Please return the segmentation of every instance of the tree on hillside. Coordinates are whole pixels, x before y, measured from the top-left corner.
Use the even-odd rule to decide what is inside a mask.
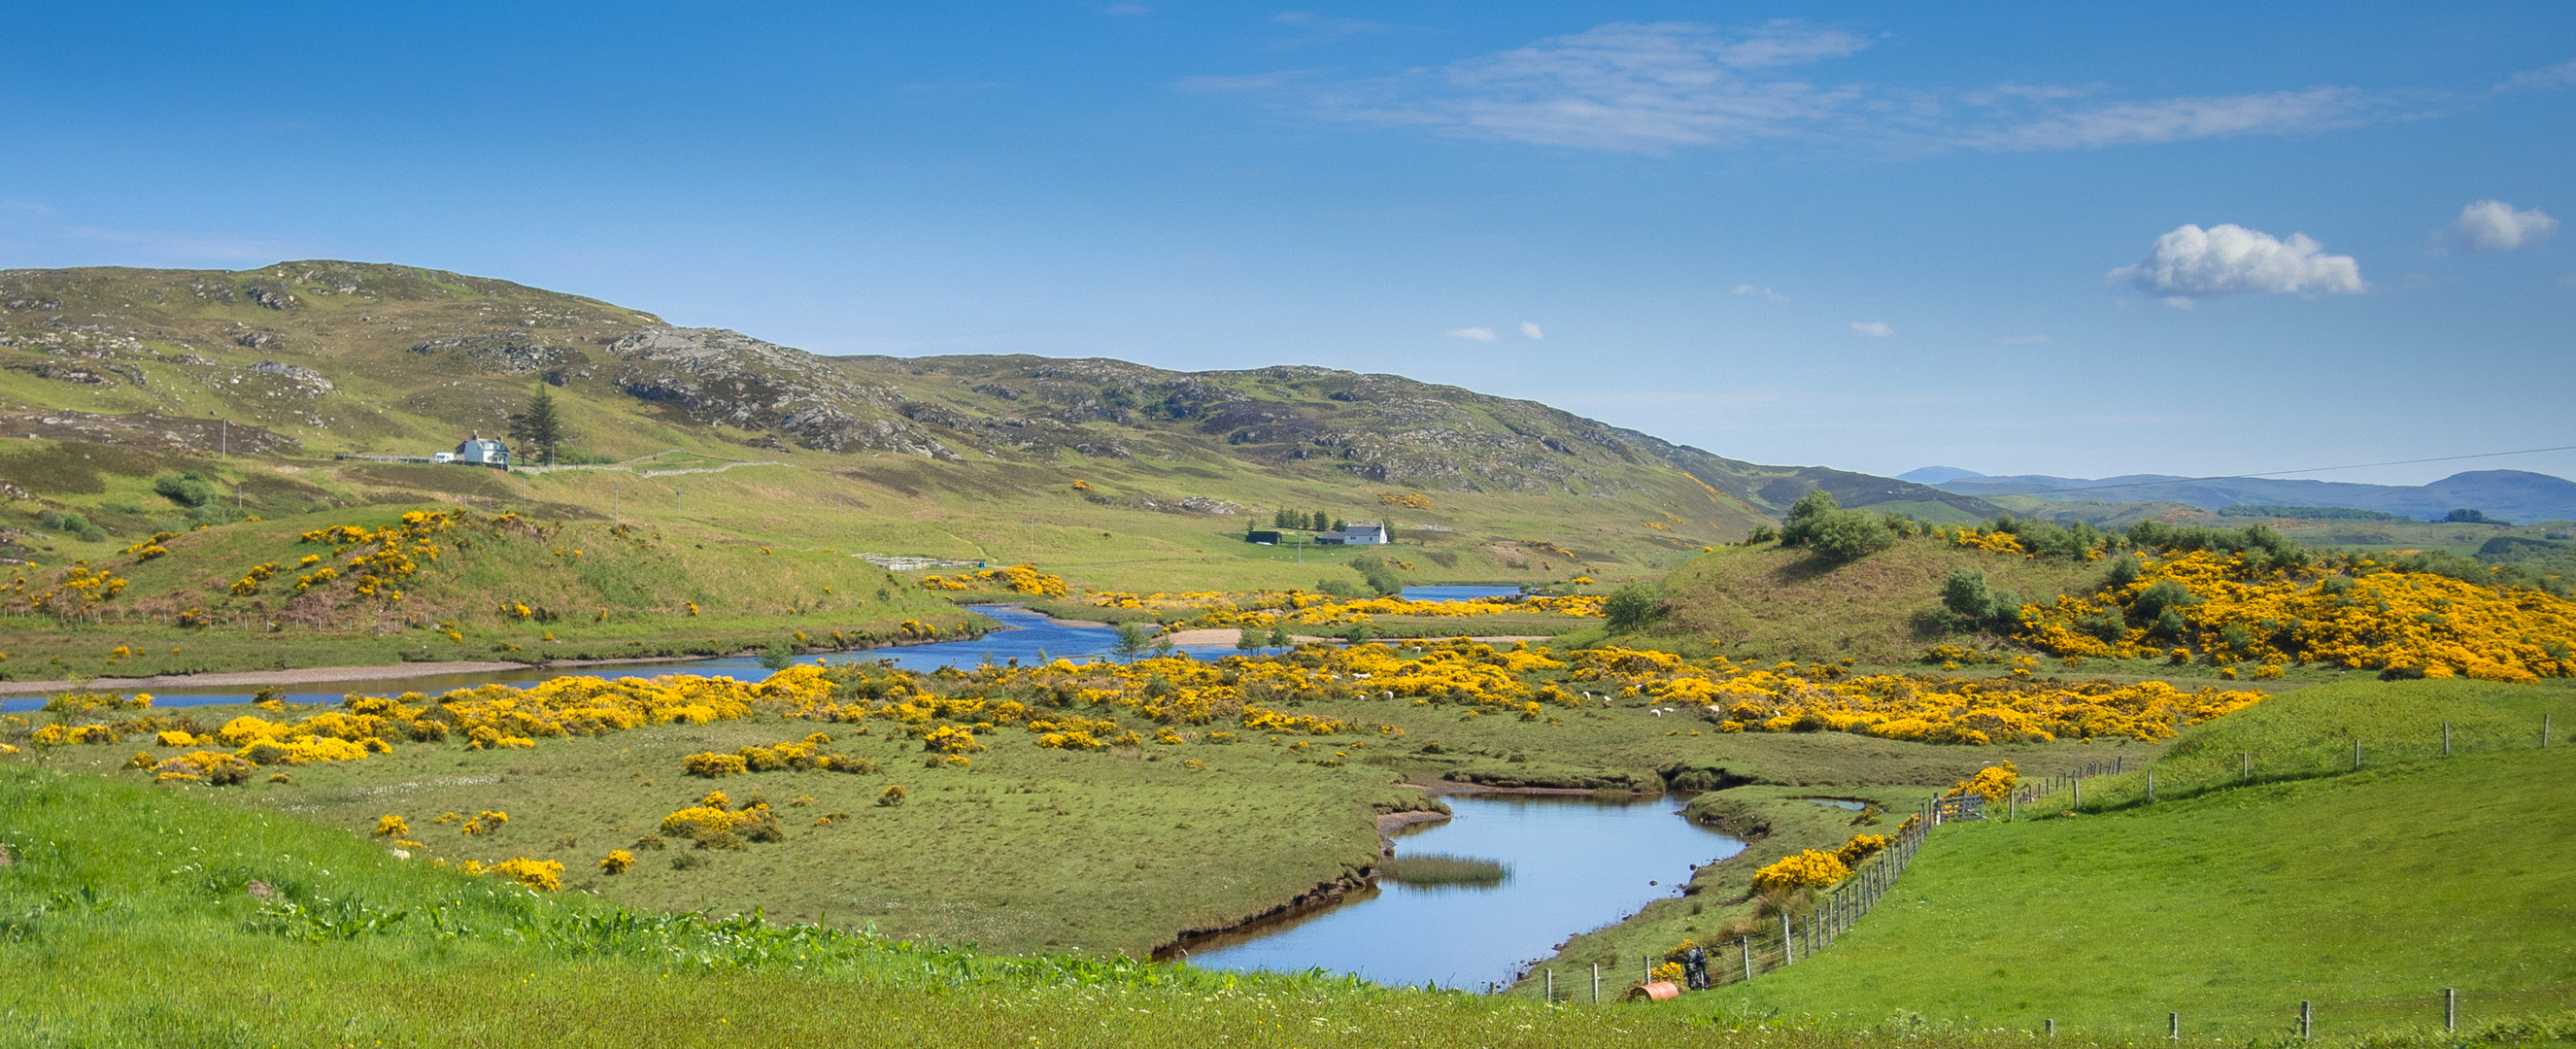
[[[1780,531],[1780,544],[1785,547],[1809,547],[1827,563],[1845,563],[1893,547],[1896,537],[1886,520],[1865,511],[1843,509],[1830,494],[1819,488],[1801,497],[1790,509]]]
[[[541,453],[550,463],[557,447],[570,439],[550,392],[542,386],[533,394],[525,411],[509,417],[509,438],[532,459]]]
[[[1632,581],[1615,589],[1605,600],[1604,611],[1611,631],[1624,632],[1639,629],[1652,620],[1660,610],[1660,597],[1654,585],[1641,581]]]

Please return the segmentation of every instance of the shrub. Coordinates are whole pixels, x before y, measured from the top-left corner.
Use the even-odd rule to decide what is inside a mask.
[[[1655,618],[1660,611],[1661,599],[1654,585],[1640,581],[1632,581],[1617,588],[1606,598],[1603,608],[1610,629],[1617,631],[1629,631],[1639,629]]]
[[[905,804],[907,797],[907,790],[902,784],[888,786],[880,795],[876,804],[882,807],[899,807]]]
[[[683,757],[684,774],[713,778],[719,778],[731,775],[745,774],[748,770],[748,761],[744,756],[709,752],[701,752]]]
[[[1818,520],[1808,543],[1820,557],[1831,563],[1849,563],[1893,547],[1897,537],[1879,517],[1857,509],[1831,512]]]
[[[620,874],[634,866],[634,858],[631,852],[622,850],[613,850],[599,862],[604,874],[613,875]]]
[[[1759,869],[1752,880],[1756,893],[1770,894],[1808,888],[1828,887],[1850,876],[1851,870],[1836,854],[1814,850],[1802,851]]]

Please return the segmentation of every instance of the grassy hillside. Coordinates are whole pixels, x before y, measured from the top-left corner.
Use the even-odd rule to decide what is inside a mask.
[[[2168,1012],[2181,1013],[2187,1038],[2276,1039],[2293,1024],[2300,1000],[2315,1001],[2327,1035],[2437,1026],[2442,987],[2461,989],[2469,1030],[2512,1015],[2565,1011],[2576,999],[2576,806],[2568,800],[2570,749],[2537,750],[2539,712],[2576,713],[2576,690],[2468,682],[2352,683],[2297,691],[2189,732],[2156,763],[2166,785],[2217,785],[2102,810],[2093,789],[2085,815],[1942,827],[1889,900],[1831,947],[1785,972],[1713,994],[1709,1007],[1737,1017],[1807,1018],[1836,1027],[1863,1027],[1915,1015],[1945,1027],[2032,1030],[2054,1017],[2063,1033],[2089,1038],[2148,1038],[2162,1033]],[[2240,748],[2272,757],[2307,746],[2348,756],[2354,738],[2377,757],[2362,773],[2320,762],[2296,778],[2229,787]],[[2438,723],[2449,719],[2463,744],[2450,759],[2438,757]]]
[[[1741,535],[1811,488],[1824,486],[1854,505],[1898,500],[1972,516],[1992,507],[1920,486],[1837,471],[1744,464],[1533,404],[1389,377],[1298,367],[1180,374],[1112,361],[1022,357],[824,358],[723,331],[670,328],[642,311],[492,280],[398,266],[312,261],[238,272],[104,269],[0,272],[0,434],[73,443],[71,465],[49,446],[0,451],[0,473],[26,512],[78,510],[121,538],[178,514],[147,491],[155,474],[209,471],[219,496],[244,483],[247,509],[269,515],[326,501],[506,498],[511,483],[317,458],[332,453],[428,455],[475,431],[497,436],[537,388],[552,392],[573,432],[565,462],[624,460],[677,450],[685,461],[638,465],[619,478],[643,505],[730,494],[697,489],[711,474],[645,483],[647,469],[718,469],[753,460],[789,466],[775,531],[827,543],[848,526],[888,529],[870,542],[922,544],[899,552],[957,556],[1040,551],[1101,530],[1132,541],[1080,563],[1113,574],[1243,530],[1283,506],[1392,523],[1427,546],[1424,573],[1441,578],[1562,578],[1566,570],[1657,571],[1701,546]],[[553,511],[610,514],[606,482],[587,492],[529,492]],[[205,463],[226,447],[240,460]]]
[[[1829,564],[1808,551],[1771,544],[1724,547],[1689,561],[1662,580],[1664,616],[1651,627],[1652,634],[1678,639],[1721,642],[1718,649],[1738,658],[1851,659],[1864,663],[1893,664],[1916,661],[1927,647],[1947,641],[1967,641],[1939,619],[1941,587],[1953,569],[1967,566],[1986,573],[1990,584],[2038,601],[2098,584],[2102,569],[2082,563],[1989,555],[1930,537],[1902,539],[1891,549],[1848,564]]]

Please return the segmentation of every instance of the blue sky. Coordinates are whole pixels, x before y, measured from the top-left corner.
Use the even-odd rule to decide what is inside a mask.
[[[826,353],[1104,355],[1186,370],[1305,363],[1396,373],[1546,402],[1737,458],[1892,473],[1936,462],[1994,473],[2255,472],[2576,444],[2576,243],[2576,134],[2576,9],[2564,4],[1385,4],[1339,7],[1141,1],[979,5],[91,5],[16,12],[0,44],[11,148],[0,152],[0,266],[244,266],[313,256],[426,265],[565,290]],[[2576,452],[2307,475],[2405,483],[2491,466],[2576,475]]]

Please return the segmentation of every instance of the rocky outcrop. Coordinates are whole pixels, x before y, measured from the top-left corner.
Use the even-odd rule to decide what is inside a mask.
[[[695,419],[747,429],[780,431],[805,447],[827,451],[882,450],[954,460],[960,456],[901,413],[904,396],[893,387],[856,382],[821,357],[720,329],[652,327],[628,334],[608,347],[615,360],[607,376],[630,396],[667,405]]]

